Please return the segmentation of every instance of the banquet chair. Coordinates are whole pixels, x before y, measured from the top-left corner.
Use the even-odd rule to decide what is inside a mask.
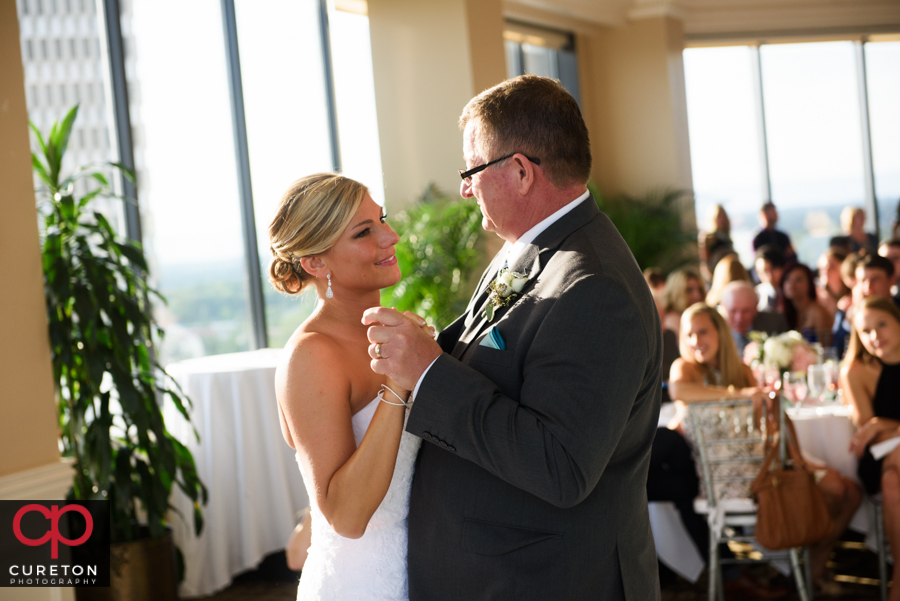
[[[724,597],[721,569],[723,564],[790,561],[800,600],[807,601],[812,597],[807,553],[803,549],[793,548],[786,551],[767,551],[761,556],[729,559],[721,558],[718,551],[721,543],[733,542],[755,544],[755,537],[742,531],[755,527],[757,506],[751,497],[750,488],[760,469],[764,459],[766,436],[766,417],[762,415],[759,428],[754,425],[752,400],[748,399],[693,403],[687,407],[686,433],[699,459],[702,496],[695,501],[695,512],[706,516],[709,527],[709,601],[721,601]]]
[[[879,574],[879,589],[881,601],[887,601],[888,597],[887,546],[887,542],[885,538],[883,516],[882,495],[880,492],[869,497],[872,509],[873,519],[877,550]]]

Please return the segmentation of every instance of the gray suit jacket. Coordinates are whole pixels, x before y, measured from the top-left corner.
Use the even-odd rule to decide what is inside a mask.
[[[476,292],[467,312],[444,331],[438,339],[444,351],[423,379],[408,420],[407,430],[425,440],[417,460],[409,514],[409,576],[411,600],[575,600],[588,599],[650,601],[659,598],[658,568],[649,524],[646,485],[651,446],[657,425],[661,393],[662,332],[654,302],[634,258],[614,226],[590,198],[541,233],[511,268],[530,277],[513,306],[499,310],[490,324],[480,317],[487,294]],[[499,329],[507,350],[498,350],[480,344],[491,327]],[[490,265],[479,289],[496,276],[498,265]]]

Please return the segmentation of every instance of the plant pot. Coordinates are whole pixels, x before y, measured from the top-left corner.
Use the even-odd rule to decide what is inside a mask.
[[[146,538],[126,543],[115,543],[111,545],[111,586],[107,588],[76,588],[77,601],[178,601],[175,553],[171,530],[163,538],[157,539]]]

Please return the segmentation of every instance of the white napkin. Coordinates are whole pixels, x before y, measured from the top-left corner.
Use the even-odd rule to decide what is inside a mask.
[[[883,458],[896,448],[900,443],[900,437],[895,437],[870,446],[870,451],[875,459],[878,460]]]

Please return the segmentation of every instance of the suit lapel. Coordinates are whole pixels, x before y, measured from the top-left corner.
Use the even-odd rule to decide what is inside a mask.
[[[471,301],[464,330],[452,353],[454,357],[459,358],[465,350],[481,333],[489,323],[495,323],[523,297],[535,284],[540,273],[563,240],[576,230],[584,226],[600,213],[593,198],[590,196],[571,211],[552,224],[529,245],[525,249],[510,268],[514,272],[527,274],[528,282],[511,305],[497,309],[491,322],[487,321],[481,314],[487,299],[487,286],[496,276],[500,266],[496,264],[499,260],[499,253],[483,276],[481,284],[481,293]],[[490,280],[485,277],[488,273],[492,274]]]
[[[475,292],[470,300],[466,313],[465,328],[469,328],[479,315],[487,298],[488,285],[495,279],[499,271],[501,264],[501,256],[506,256],[505,247],[493,259],[488,267],[483,274],[481,279]]]

